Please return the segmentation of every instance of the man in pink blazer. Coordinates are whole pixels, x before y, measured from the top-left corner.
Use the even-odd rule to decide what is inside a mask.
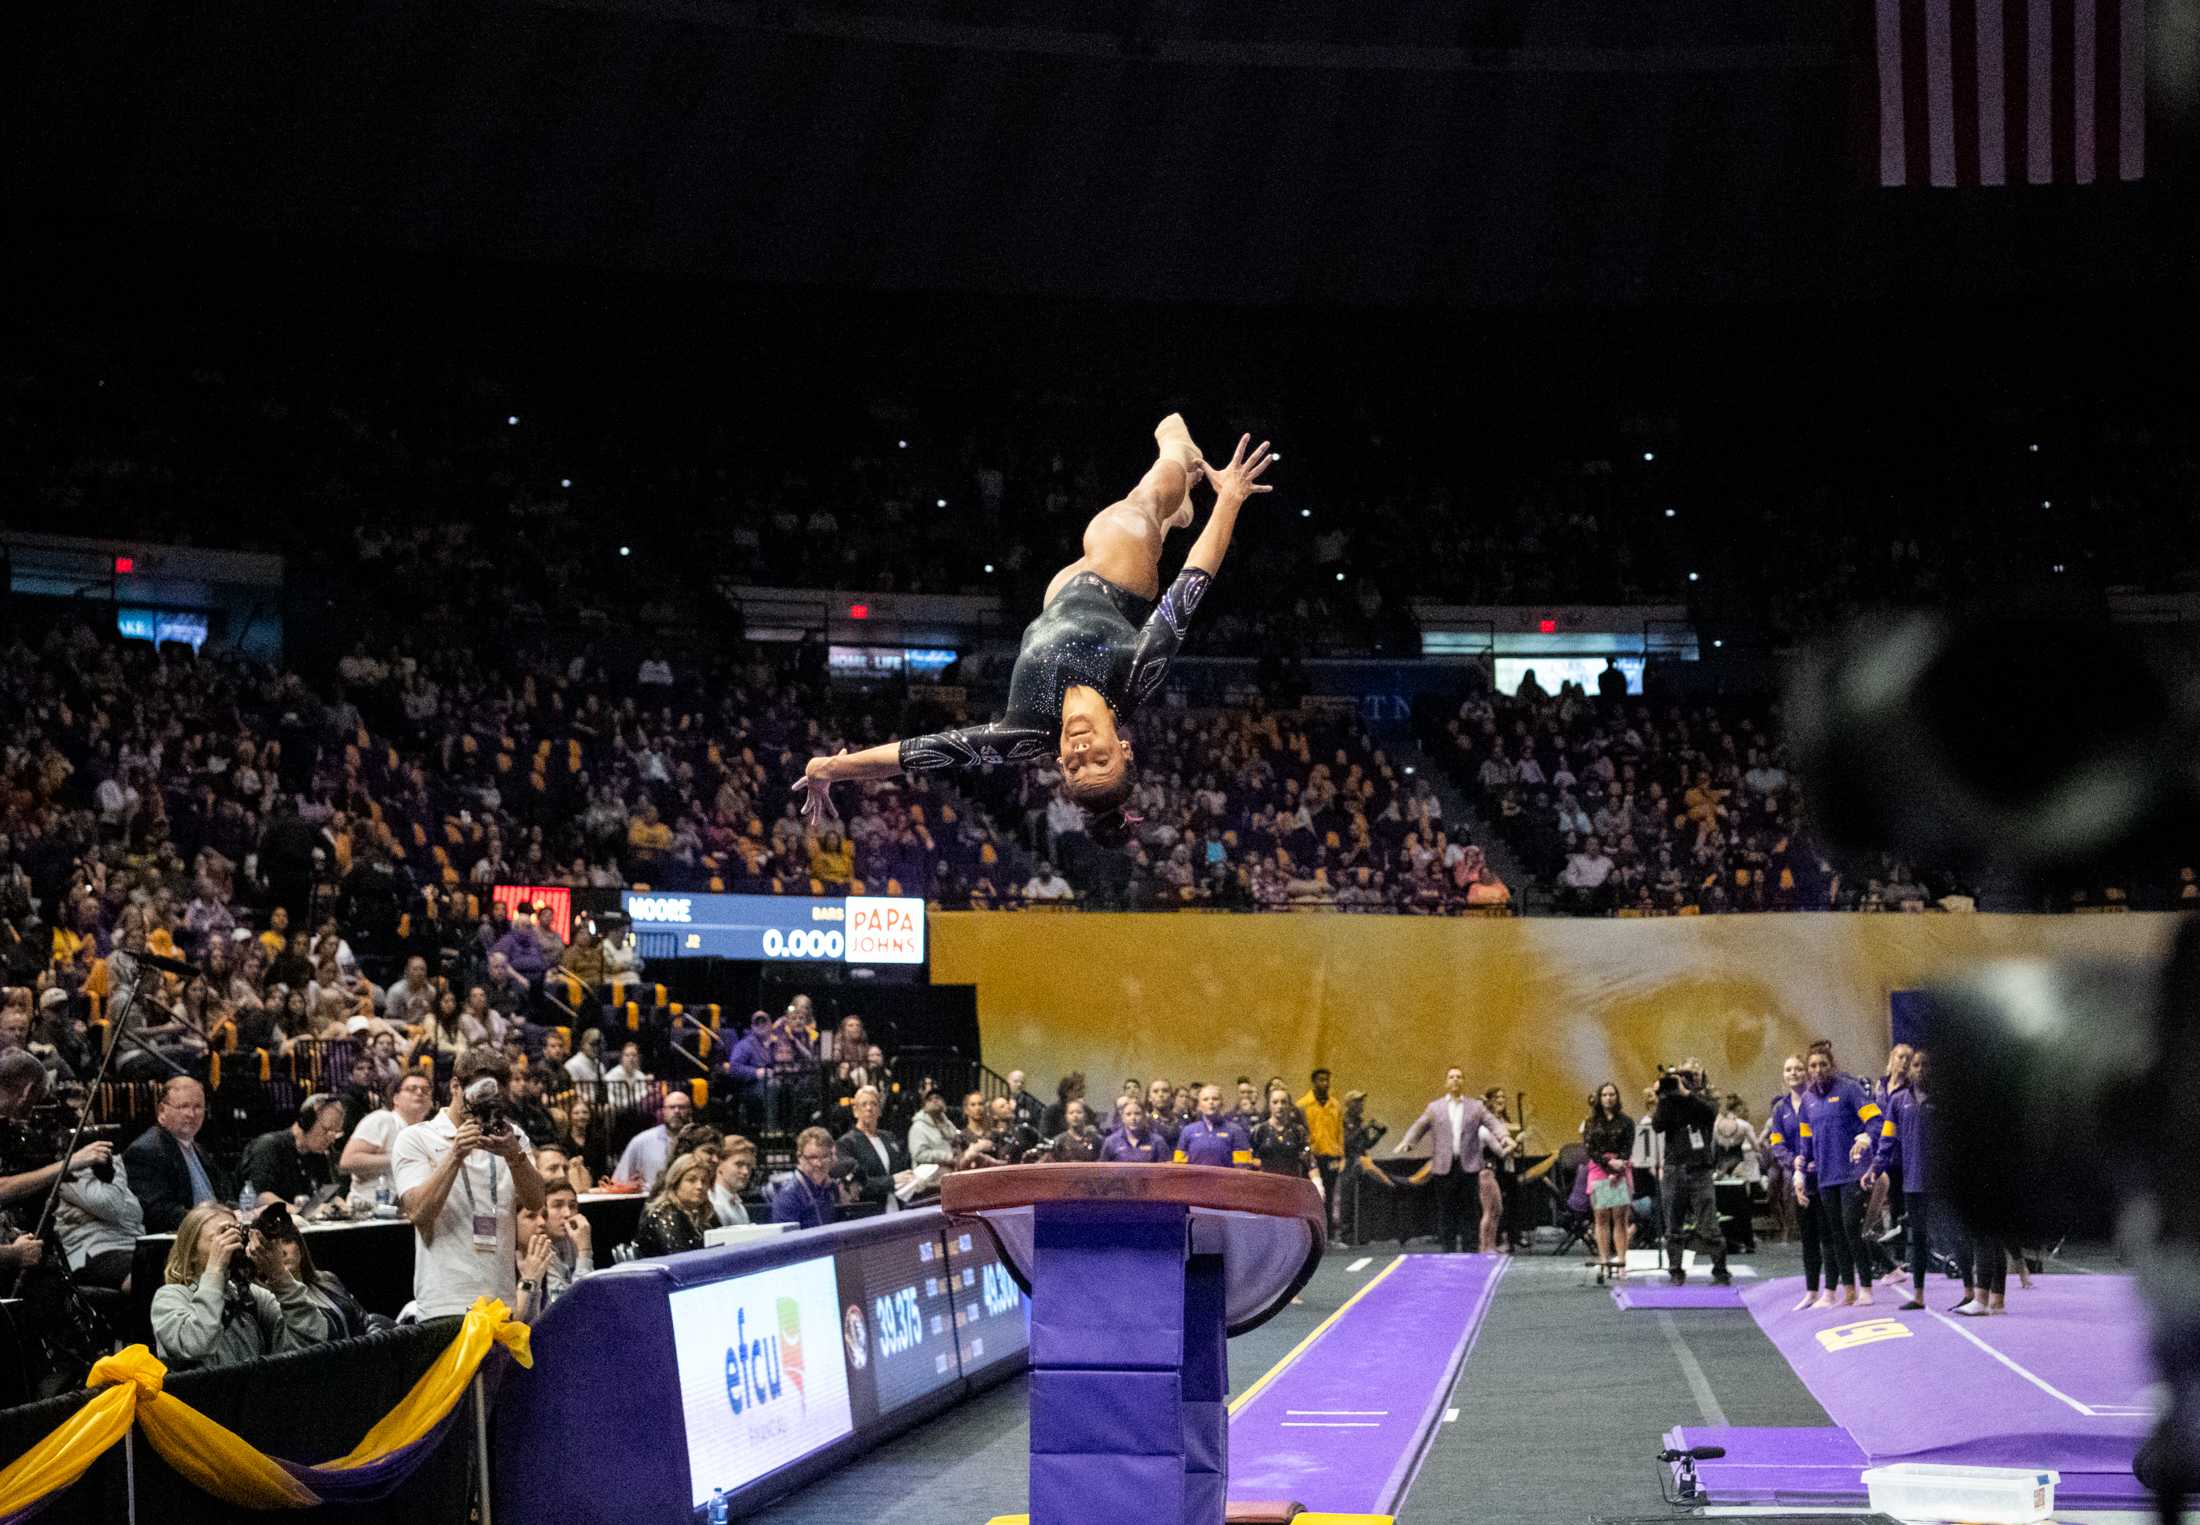
[[[1425,1133],[1431,1140],[1430,1171],[1437,1197],[1441,1246],[1445,1253],[1455,1252],[1472,1241],[1479,1209],[1479,1181],[1486,1138],[1500,1148],[1506,1135],[1480,1100],[1466,1094],[1463,1070],[1455,1066],[1446,1071],[1445,1093],[1431,1102],[1398,1143],[1397,1154],[1408,1153]]]

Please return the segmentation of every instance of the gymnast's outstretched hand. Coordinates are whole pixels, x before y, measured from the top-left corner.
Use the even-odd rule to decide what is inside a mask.
[[[1264,441],[1247,456],[1251,443],[1250,434],[1242,435],[1228,465],[1220,468],[1207,464],[1204,472],[1220,500],[1240,501],[1252,494],[1269,492],[1273,487],[1257,483],[1273,458],[1269,442]]]
[[[829,791],[832,780],[830,766],[836,759],[848,756],[847,748],[831,757],[813,757],[806,766],[804,778],[794,783],[793,792],[802,796],[802,811],[805,821],[813,828],[838,819]]]

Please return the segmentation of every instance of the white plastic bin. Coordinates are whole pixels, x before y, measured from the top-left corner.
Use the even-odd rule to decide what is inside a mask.
[[[2030,1525],[2048,1519],[2053,1512],[2055,1487],[2060,1475],[2055,1471],[1925,1464],[1897,1464],[1863,1471],[1872,1509],[1906,1521],[1947,1521],[1975,1525]]]

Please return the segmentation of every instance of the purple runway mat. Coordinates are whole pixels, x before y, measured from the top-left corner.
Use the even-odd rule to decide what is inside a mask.
[[[2125,1507],[2144,1496],[2131,1475],[2132,1457],[2151,1424],[2142,1393],[2151,1380],[2140,1309],[2128,1278],[2063,1275],[2042,1278],[2030,1293],[2012,1287],[2008,1316],[1957,1319],[1938,1308],[1904,1314],[1885,1296],[1873,1307],[1795,1312],[1801,1282],[1789,1278],[1750,1288],[1741,1300],[1837,1426],[1831,1429],[1682,1429],[1683,1445],[1725,1445],[1727,1457],[1698,1465],[1699,1477],[1717,1502],[1755,1503],[1863,1496],[1862,1468],[1905,1461],[2053,1469],[2061,1474],[2057,1503],[2074,1507]]]
[[[1735,1287],[1653,1284],[1616,1286],[1611,1291],[1615,1304],[1622,1310],[1740,1308],[1744,1306],[1740,1290]]]
[[[1501,1256],[1417,1255],[1403,1257],[1383,1272],[1337,1318],[1231,1416],[1228,1490],[1233,1498],[1293,1498],[1317,1513],[1391,1514],[1411,1481],[1507,1263]]]

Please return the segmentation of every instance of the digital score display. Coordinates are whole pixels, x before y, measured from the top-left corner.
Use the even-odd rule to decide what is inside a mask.
[[[842,1309],[842,1333],[853,1411],[859,1428],[953,1384],[960,1374],[949,1273],[940,1235],[930,1234],[841,1251],[837,1257]]]
[[[751,961],[790,961],[877,965],[918,965],[925,961],[925,903],[919,898],[867,896],[809,897],[694,893],[626,892],[621,904],[634,927],[643,958],[715,957]]]
[[[1000,1362],[1020,1356],[1029,1345],[1029,1304],[986,1232],[952,1227],[945,1236],[957,1342],[963,1376],[971,1377]]]

